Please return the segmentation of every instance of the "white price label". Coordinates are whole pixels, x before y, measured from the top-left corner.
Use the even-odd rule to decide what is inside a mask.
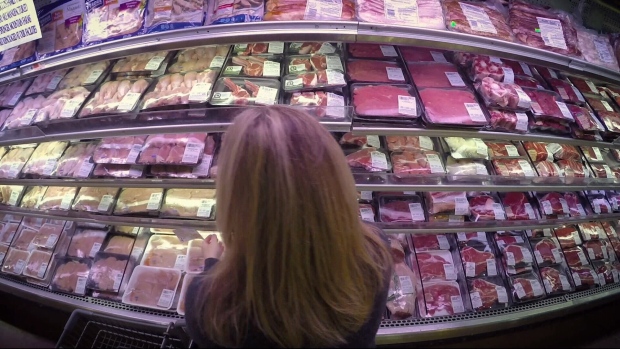
[[[90,251],[89,252],[88,256],[92,258],[95,257],[96,253],[99,252],[100,249],[102,245],[102,244],[98,242],[93,244]]]
[[[588,260],[587,260],[585,255],[582,250],[578,252],[578,257],[580,261],[581,265],[588,265]]]
[[[511,68],[505,67],[502,68],[502,69],[504,73],[504,77],[503,82],[513,84],[515,80],[514,79],[514,72]]]
[[[20,170],[23,165],[23,163],[19,162],[12,162],[8,172],[8,177],[10,178],[16,178]]]
[[[41,279],[44,277],[47,270],[48,265],[49,264],[44,262],[40,266],[37,275],[37,277]]]
[[[128,164],[135,164],[136,160],[142,149],[142,145],[138,144],[133,144],[130,151],[127,156],[125,163]]]
[[[331,70],[327,70],[326,73],[327,77],[328,85],[346,85],[346,82],[342,73],[342,72]]]
[[[151,58],[145,66],[145,70],[151,71],[159,69],[160,66],[163,61],[164,61],[165,57],[166,56],[155,56]]]
[[[200,156],[204,151],[204,144],[200,143],[193,143],[191,142],[186,144],[181,162],[185,164],[197,164],[200,158]]]
[[[515,266],[516,264],[515,257],[514,259],[514,254],[511,252],[507,252],[505,253],[506,257],[506,261],[507,265],[511,266]]]
[[[446,280],[456,280],[457,278],[457,274],[456,274],[454,266],[450,264],[443,264]]]
[[[596,37],[598,38],[594,38],[594,45],[600,59],[602,61],[606,63],[613,63],[613,55],[610,51],[611,46],[610,48],[608,41],[607,43],[606,40]]]
[[[516,129],[522,131],[527,131],[528,129],[528,118],[526,114],[524,113],[515,113],[515,114],[517,118]]]
[[[613,112],[614,111],[612,107],[611,106],[607,101],[603,100],[601,100],[601,103],[607,111]]]
[[[599,91],[598,90],[596,86],[590,81],[587,80],[585,81],[588,87],[590,88],[591,92],[598,94]]]
[[[424,149],[434,150],[434,145],[430,137],[426,136],[419,136],[419,146]]]
[[[47,239],[45,245],[46,248],[53,248],[55,245],[58,239],[58,235],[56,234],[50,234]]]
[[[436,235],[437,240],[441,250],[449,250],[450,248],[449,242],[448,241],[445,235]]]
[[[552,286],[550,281],[549,280],[545,278],[544,280],[543,278],[543,283],[546,291],[547,291],[548,294],[552,293],[553,289],[553,286]]]
[[[562,210],[564,214],[569,214],[570,212],[570,210],[567,202],[564,198],[560,198],[559,200],[562,207]]]
[[[487,262],[487,275],[490,276],[496,276],[498,275],[497,266],[495,259],[487,259],[486,264]]]
[[[21,193],[21,190],[17,191],[12,191],[8,202],[7,204],[10,206],[15,206],[19,197]]]
[[[380,49],[384,57],[398,57],[398,55],[394,46],[388,45],[379,45]]]
[[[572,276],[576,287],[578,287],[582,285],[581,280],[579,273],[573,271]]]
[[[157,304],[158,307],[166,308],[170,308],[171,307],[175,292],[172,290],[167,289],[163,289],[158,301]]]
[[[186,259],[186,255],[182,254],[184,255],[177,255],[174,266],[174,269],[177,269],[182,271],[185,269]]]
[[[571,85],[571,87],[574,93],[577,97],[580,102],[585,102],[585,100],[580,92],[576,87]]]
[[[95,164],[94,164],[90,162],[90,157],[89,159],[85,159],[82,163],[76,174],[76,177],[81,178],[87,178],[90,174]]]
[[[462,242],[466,242],[468,240],[466,235],[467,234],[463,232],[459,232],[458,231],[457,236],[458,241]]]
[[[543,229],[543,236],[550,237],[554,236],[552,234],[552,233],[551,229],[547,228],[545,229]]]
[[[121,282],[123,277],[123,273],[121,271],[120,273],[116,273],[114,276],[113,290],[115,291],[119,290]]]
[[[387,76],[389,80],[394,81],[405,81],[405,78],[401,69],[397,67],[386,67]]]
[[[487,237],[485,232],[477,232],[476,235],[477,236],[477,240],[482,241],[487,241]]]
[[[523,256],[523,261],[526,263],[531,263],[533,262],[533,258],[530,252],[527,248],[523,247],[521,247],[521,249]]]
[[[78,294],[84,294],[87,280],[87,278],[82,276],[79,276],[77,279],[75,289],[75,293]]]
[[[502,60],[498,57],[494,56],[489,56],[489,61],[494,63],[503,64]]]
[[[562,290],[566,291],[570,290],[570,284],[567,277],[564,275],[562,274],[559,276],[562,287]]]
[[[547,215],[552,215],[553,213],[553,209],[551,204],[550,201],[546,200],[541,202],[543,208],[543,212]]]
[[[487,169],[484,164],[477,162],[475,162],[476,172],[477,175],[489,175]]]
[[[345,114],[345,108],[343,108],[345,105],[344,101],[344,97],[334,93],[328,92],[326,93],[327,99],[327,106],[326,115],[339,118],[343,118]]]
[[[359,210],[362,220],[370,222],[374,222],[374,214],[372,208],[364,207],[360,207]]]
[[[600,281],[598,275],[594,270],[590,270],[590,274],[596,284],[600,284]]]
[[[211,217],[211,213],[214,205],[215,205],[215,199],[203,199],[198,209],[197,213],[197,217],[200,217],[207,218]]]
[[[56,89],[59,83],[62,79],[62,76],[60,75],[54,75],[46,87],[46,90],[53,91]]]
[[[417,222],[421,222],[425,221],[424,212],[420,203],[409,203],[409,208],[412,220],[412,221]]]
[[[536,250],[535,252],[534,250],[534,253],[537,263],[542,264],[544,260],[543,259],[542,255],[541,255],[540,251]]]
[[[399,281],[402,293],[405,294],[413,294],[416,292],[415,291],[412,280],[409,276],[399,276]]]
[[[606,285],[606,281],[604,273],[599,273],[598,275],[599,285],[603,286]]]
[[[564,118],[568,119],[569,120],[574,121],[574,119],[570,111],[565,103],[556,101],[556,103],[560,110]]]
[[[526,177],[532,177],[536,176],[533,169],[528,161],[523,159],[519,159],[518,162],[518,163],[521,168],[523,172]]]
[[[525,298],[526,294],[526,293],[521,283],[517,282],[513,284],[515,290],[518,298],[521,299]]]
[[[366,144],[372,147],[378,148],[380,147],[380,143],[379,136],[375,135],[367,135],[366,138]]]
[[[255,101],[256,104],[265,105],[272,105],[276,102],[278,91],[278,89],[265,86],[260,86],[258,92],[256,96]]]
[[[38,110],[36,109],[30,109],[26,111],[20,119],[20,125],[22,126],[26,126],[30,125],[32,121],[37,113]]]
[[[472,303],[473,308],[476,309],[481,308],[483,305],[479,292],[473,292],[469,294],[471,295],[470,296]]]
[[[505,213],[501,204],[499,203],[493,203],[492,206],[494,213],[495,220],[506,220]]]
[[[466,198],[464,197],[455,197],[454,199],[455,203],[455,207],[454,214],[457,215],[465,215],[469,214],[469,204]]]
[[[328,42],[324,42],[321,46],[317,52],[318,53],[334,53],[336,52],[336,48],[330,43]]]
[[[509,157],[519,157],[520,155],[518,151],[516,146],[509,144],[508,144],[504,146]]]
[[[551,251],[553,255],[555,263],[561,263],[562,259],[562,255],[559,249],[557,248],[553,248]]]
[[[197,82],[190,91],[188,99],[189,102],[203,103],[207,101],[210,95],[212,87],[212,83],[206,82]]]
[[[532,101],[530,97],[518,86],[516,86],[514,90],[516,91],[518,98],[517,107],[521,108],[528,109],[532,106]]]
[[[528,218],[531,220],[536,219],[536,216],[534,211],[530,203],[525,203],[524,205],[526,213],[528,214]]]
[[[16,92],[8,102],[8,106],[12,106],[11,107],[16,105],[21,97],[23,93],[21,92]]]
[[[433,173],[444,173],[444,170],[440,160],[439,155],[435,154],[427,154],[425,155],[426,157],[432,174]]]
[[[501,286],[495,286],[495,289],[498,296],[498,302],[501,303],[508,303],[508,298],[507,293],[505,287]]]
[[[63,197],[61,201],[60,206],[59,208],[62,210],[68,210],[70,207],[74,197],[74,193],[66,193]]]
[[[56,166],[57,160],[55,159],[48,159],[45,164],[42,170],[42,174],[45,175],[51,175],[54,170]]]
[[[398,98],[398,102],[399,114],[412,116],[416,116],[418,115],[416,98],[411,96],[399,95]]]
[[[212,60],[209,67],[210,68],[212,69],[215,68],[217,69],[222,67],[224,63],[225,59],[225,57],[219,56],[214,56]]]
[[[61,119],[62,118],[69,118],[73,117],[73,116],[83,101],[84,100],[78,99],[71,99],[66,101],[60,114]]]
[[[119,104],[118,103],[117,111],[121,112],[125,112],[133,110],[135,106],[141,95],[141,93],[132,92],[128,92],[123,98]]]
[[[557,91],[560,95],[563,100],[569,100],[569,97],[566,91],[563,87],[557,87]]]
[[[387,170],[388,168],[388,164],[386,156],[384,153],[378,151],[374,151],[372,152],[371,153],[371,165],[374,169],[383,170]]]
[[[340,58],[341,57],[333,55],[335,56],[326,56],[326,59],[327,69],[332,70],[344,71],[344,69]]]
[[[595,156],[592,160],[598,161],[602,161],[603,159],[602,153],[598,147],[592,147],[593,153],[594,151]]]
[[[531,70],[527,64],[520,62],[519,61],[519,65],[520,65],[522,69],[525,74],[531,77],[533,77],[533,74]]]
[[[111,195],[103,195],[100,201],[98,206],[97,211],[102,212],[107,212],[114,200],[114,197]]]
[[[532,101],[531,104],[531,109],[533,113],[538,114],[542,114],[544,113],[539,103],[535,101]]]
[[[529,280],[532,287],[534,296],[537,297],[543,295],[543,290],[538,280]]]
[[[462,87],[466,86],[465,83],[458,72],[445,72],[445,74],[451,86],[458,87]]]
[[[269,42],[268,45],[268,53],[279,54],[283,54],[284,50],[284,42]]]
[[[263,64],[263,76],[266,77],[279,77],[280,75],[280,62],[266,61]]]
[[[202,159],[197,166],[193,167],[192,172],[193,175],[200,176],[207,176],[212,162],[213,156],[208,154],[204,154],[202,158]]]
[[[82,84],[85,85],[89,85],[95,83],[100,76],[102,75],[103,71],[104,70],[93,70],[83,82]]]
[[[613,178],[615,177],[612,171],[608,165],[604,164],[603,167],[603,168],[605,172],[606,177],[604,178]]]
[[[431,56],[432,56],[434,61],[436,62],[440,62],[447,63],[447,61],[443,53],[442,52],[434,51],[430,51]]]
[[[617,269],[612,269],[612,274],[614,282],[614,283],[618,283],[620,281],[619,274]]]
[[[361,191],[360,194],[360,196],[362,200],[366,200],[371,201],[373,199],[372,192],[373,191]]]
[[[160,204],[163,194],[162,192],[157,192],[155,193],[151,193],[147,206],[147,210],[158,210],[160,205]]]
[[[459,2],[460,7],[468,22],[471,30],[490,33],[497,34],[497,31],[495,27],[483,7],[477,6],[470,4]]]
[[[478,103],[464,103],[465,107],[466,108],[468,113],[471,120],[477,122],[486,122],[487,120],[483,112]]]
[[[609,256],[608,251],[606,246],[605,245],[602,247],[602,251],[603,259],[608,260],[609,258]]]
[[[475,269],[476,263],[472,262],[466,262],[465,265],[466,277],[474,277],[476,276]]]
[[[486,158],[488,155],[488,148],[484,142],[482,140],[475,138],[473,140],[476,146],[478,155],[479,154]]]

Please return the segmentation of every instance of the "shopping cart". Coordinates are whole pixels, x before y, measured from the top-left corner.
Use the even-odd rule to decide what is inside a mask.
[[[57,344],[57,348],[187,348],[192,347],[193,343],[182,328],[182,323],[171,323],[166,326],[152,324],[99,314],[77,309],[71,315]]]

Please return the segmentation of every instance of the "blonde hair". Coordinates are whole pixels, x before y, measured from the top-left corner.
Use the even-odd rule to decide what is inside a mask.
[[[210,272],[201,297],[197,302],[202,313],[203,330],[213,342],[221,346],[236,347],[242,345],[249,329],[254,328],[263,333],[266,338],[283,347],[340,345],[346,342],[347,336],[356,332],[369,319],[377,293],[385,284],[385,271],[390,269],[391,256],[382,239],[358,218],[355,183],[345,158],[335,139],[310,115],[288,107],[274,106],[249,109],[238,115],[226,134],[220,152],[217,185],[217,225],[226,246],[225,256]]]

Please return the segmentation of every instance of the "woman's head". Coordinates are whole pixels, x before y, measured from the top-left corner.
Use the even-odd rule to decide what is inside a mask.
[[[358,219],[355,184],[345,158],[335,139],[312,117],[301,111],[285,107],[250,108],[238,116],[226,134],[218,160],[217,199],[217,224],[226,246],[226,256],[212,273],[213,283],[204,306],[206,331],[217,342],[224,345],[239,344],[246,325],[258,327],[269,338],[282,346],[337,344],[345,339],[341,335],[357,330],[369,314],[376,291],[381,284],[382,270],[375,259],[387,258],[379,240]]]

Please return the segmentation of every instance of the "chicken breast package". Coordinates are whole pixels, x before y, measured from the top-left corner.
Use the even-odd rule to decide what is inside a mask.
[[[156,1],[148,1],[145,26],[146,33],[161,32],[161,31],[174,30],[202,26],[204,20],[206,4],[204,0],[158,0]]]
[[[355,83],[407,83],[408,81],[405,75],[405,72],[399,64],[395,62],[374,60],[350,59],[346,64],[348,80]]]
[[[451,87],[465,87],[466,85],[456,66],[450,63],[428,62],[409,62],[407,65],[413,81],[417,88],[428,87],[438,88]]]
[[[108,81],[101,85],[97,91],[92,95],[79,114],[79,118],[104,114],[117,113],[125,113],[133,111],[139,105],[138,103],[142,96],[149,86],[152,81],[145,79],[132,80],[126,79],[119,81]]]
[[[79,178],[87,178],[91,173],[94,165],[91,161],[92,155],[97,145],[95,142],[80,142],[71,144],[65,151],[61,158],[60,158],[51,174],[53,176]]]
[[[214,87],[209,103],[215,106],[240,105],[271,105],[276,104],[279,99],[280,82],[278,80],[259,78],[232,78],[224,77],[218,79]]]
[[[413,3],[407,3],[405,4],[395,1],[361,0],[356,0],[357,10],[357,18],[362,21],[374,23],[379,23],[396,24],[405,26],[418,27],[441,30],[446,28],[443,22],[443,11],[439,0],[419,0]]]
[[[30,252],[26,250],[21,250],[11,246],[6,254],[2,266],[2,272],[5,273],[17,275],[21,275],[23,271],[27,265],[27,261],[30,255]]]
[[[132,249],[137,238],[131,235],[133,228],[128,233],[118,234],[109,234],[104,245],[103,252],[118,255],[125,256],[129,257],[132,253]]]
[[[210,45],[208,46],[204,46],[196,47],[179,51],[168,67],[168,73],[183,73],[193,71],[203,71],[209,69],[221,69],[225,62],[227,56],[230,49],[230,45]]]
[[[169,217],[198,218],[213,219],[215,211],[215,189],[169,189],[166,193],[161,209],[161,215]]]
[[[188,246],[188,242],[183,242],[175,235],[165,235],[155,234],[150,238],[141,261],[141,265],[154,267],[176,269],[181,271],[185,271]]]
[[[36,61],[36,41],[34,40],[29,42],[10,48],[2,52],[0,60],[0,71],[4,71],[30,63]]]
[[[41,107],[36,113],[32,122],[35,124],[53,120],[72,118],[76,115],[91,92],[83,87],[75,87],[55,92],[46,98]]]
[[[97,164],[94,169],[92,175],[93,177],[114,178],[141,178],[144,173],[144,166],[140,165],[131,165],[109,164]]]
[[[311,91],[301,91],[290,93],[286,93],[284,99],[284,103],[303,110],[319,118],[340,119],[344,119],[348,116],[349,112],[347,94],[336,90],[332,91],[328,89],[321,89],[323,90]]]
[[[110,137],[101,139],[95,150],[94,149],[92,160],[98,164],[135,164],[138,157],[146,140],[147,136],[127,136],[125,137]]]
[[[92,261],[88,259],[81,259],[66,258],[58,260],[54,276],[51,283],[51,289],[56,292],[62,292],[80,295],[85,295],[86,291],[86,286]]]
[[[95,258],[96,253],[100,251],[107,235],[107,231],[101,230],[80,228],[74,232],[66,254],[68,257],[87,258]]]
[[[528,111],[531,106],[531,98],[523,91],[519,85],[515,84],[497,82],[493,79],[489,77],[485,77],[478,83],[476,83],[476,88],[482,97],[487,107],[503,108],[518,111]]]
[[[85,86],[98,85],[105,77],[110,65],[110,61],[101,61],[99,62],[74,66],[62,79],[58,84],[58,89],[64,89],[81,86]]]
[[[33,250],[30,254],[26,266],[23,270],[22,274],[29,277],[37,279],[44,279],[48,271],[48,267],[51,263],[52,253],[44,251],[38,250]]]
[[[82,46],[83,26],[83,22],[86,9],[84,1],[76,0],[62,0],[40,8],[37,12],[42,36],[37,42],[37,55],[38,59],[44,58],[61,53],[72,51]]]
[[[37,95],[35,96],[30,96],[23,99],[14,107],[2,126],[2,130],[8,130],[26,127],[30,125],[38,111],[43,108],[47,99],[42,95]]]
[[[56,90],[60,82],[70,69],[63,69],[61,70],[54,71],[36,76],[33,82],[25,93],[25,96],[47,92],[52,92]]]
[[[86,0],[86,14],[84,28],[83,42],[87,45],[91,45],[118,39],[134,36],[142,33],[144,27],[146,0],[120,0],[116,2],[105,3],[98,0]]]
[[[286,91],[291,91],[310,90],[320,88],[328,88],[332,89],[345,87],[347,83],[345,79],[345,75],[340,70],[322,70],[297,74],[290,74],[283,77],[283,89]]]
[[[264,11],[264,3],[261,1],[251,0],[235,2],[231,3],[229,0],[217,0],[212,2],[209,2],[207,14],[205,21],[205,25],[210,24],[220,24],[237,23],[261,21],[263,19]]]
[[[143,146],[139,157],[137,161],[138,164],[188,164],[193,165],[197,164],[202,157],[204,151],[207,133],[188,133],[186,134],[174,134],[152,135],[147,138]]]
[[[52,174],[58,162],[68,145],[68,142],[62,141],[57,141],[53,142],[45,142],[39,144],[30,157],[30,158],[21,171],[25,174],[44,176],[48,176]]]
[[[127,74],[132,74],[151,73],[166,67],[166,63],[171,59],[173,52],[161,51],[156,52],[152,52],[133,55],[119,59],[112,68],[111,73],[120,75]]]
[[[31,156],[35,149],[34,145],[30,145],[29,147],[24,147],[20,146],[12,147],[0,160],[0,178],[17,178],[21,172],[23,168]]]
[[[413,222],[424,222],[426,219],[421,197],[415,195],[413,196],[381,196],[379,199],[379,213],[380,221],[385,223],[394,222],[402,222],[406,223]]]
[[[71,209],[75,211],[81,211],[107,214],[111,214],[114,205],[115,199],[120,189],[113,187],[81,187],[76,196]]]
[[[500,277],[487,277],[483,278],[468,279],[467,282],[470,294],[470,298],[474,311],[481,311],[491,309],[498,309],[505,308],[511,305],[509,297],[502,278]]]
[[[219,71],[210,69],[200,72],[175,73],[161,76],[154,85],[144,96],[141,106],[141,110],[169,106],[195,104],[204,104],[210,99],[213,84],[214,84]]]
[[[40,200],[36,208],[39,210],[70,210],[72,203],[77,191],[77,187],[63,187],[49,186],[44,195]]]
[[[418,103],[414,89],[411,85],[362,84],[354,84],[351,86],[352,92],[352,102],[356,116],[363,118],[398,120],[400,119],[409,120],[418,118],[422,112],[422,108]]]
[[[159,188],[122,188],[113,212],[114,215],[133,214],[156,214],[159,210],[163,195],[163,189]]]
[[[474,35],[494,38],[509,41],[514,41],[515,39],[506,19],[501,7],[496,8],[494,2],[483,3],[470,1],[447,0],[442,2],[444,10],[446,27],[450,30]]]
[[[22,198],[20,205],[21,208],[36,209],[41,199],[45,193],[48,187],[46,186],[34,186],[32,187],[28,187],[25,193]]]
[[[296,55],[288,56],[285,61],[285,74],[294,74],[302,72],[309,72],[329,69],[330,70],[338,70],[344,72],[344,65],[340,56],[336,54],[312,54],[308,55]]]
[[[448,125],[454,125],[478,127],[487,125],[488,121],[486,114],[481,108],[474,94],[469,89],[459,89],[421,88],[419,93],[425,112],[425,121],[430,124],[439,126]]]
[[[177,270],[145,266],[139,265],[133,271],[122,298],[123,303],[156,309],[169,309],[172,307],[178,285],[181,279],[181,271]]]
[[[24,192],[25,186],[10,186],[4,185],[0,187],[0,204],[4,205],[13,206],[17,206]]]
[[[120,288],[124,273],[128,263],[128,257],[99,252],[91,266],[86,286],[90,289],[108,292],[118,292]]]
[[[321,0],[290,0],[286,1],[280,0],[267,0],[265,5],[266,9],[263,19],[265,21],[281,21],[286,20],[290,21],[301,20],[342,20],[347,21],[354,20],[356,15],[355,8],[355,1],[351,0],[340,0],[336,2],[332,2]]]

